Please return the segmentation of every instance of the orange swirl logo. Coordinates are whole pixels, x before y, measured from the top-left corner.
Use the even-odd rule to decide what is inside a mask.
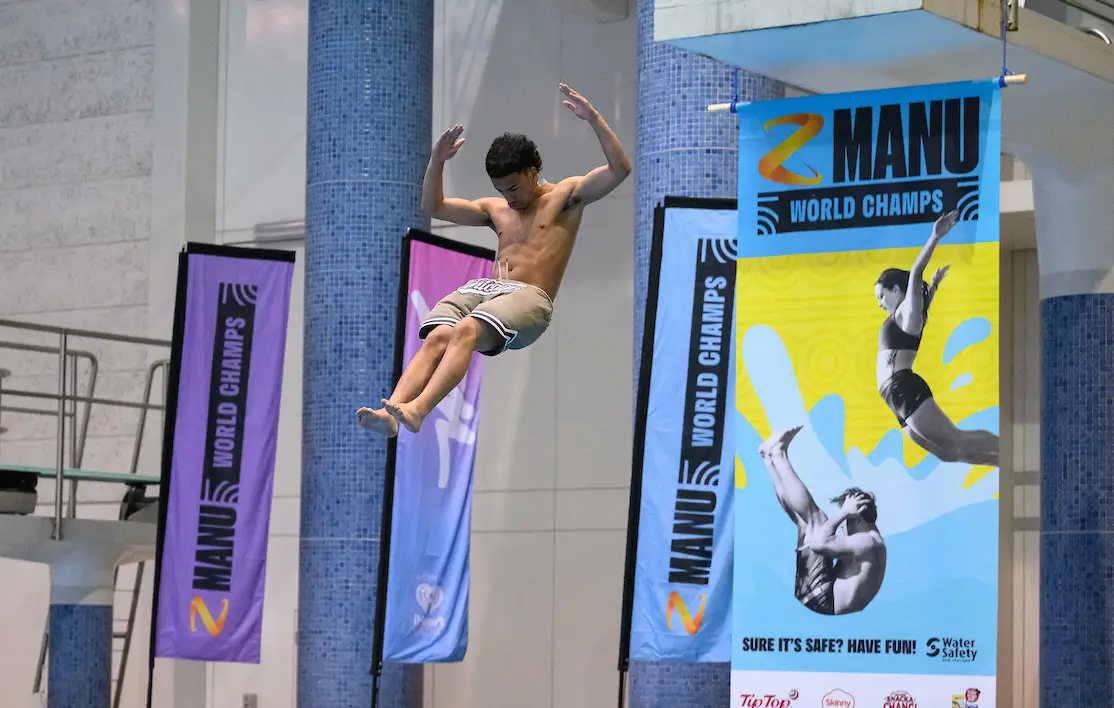
[[[190,604],[190,626],[191,632],[196,631],[196,620],[199,615],[202,622],[209,635],[214,637],[220,635],[223,631],[228,614],[229,604],[227,599],[222,600],[222,609],[218,618],[214,620],[203,599],[199,597],[194,597]]]
[[[695,616],[691,615],[690,611],[682,597],[678,592],[672,591],[667,598],[666,617],[667,629],[672,630],[672,618],[675,610],[678,614],[685,631],[690,635],[696,634],[701,628],[706,602],[706,594],[701,594],[699,608]]]
[[[810,176],[799,175],[785,168],[782,164],[819,134],[825,123],[821,115],[812,113],[800,113],[773,119],[764,124],[767,133],[771,127],[777,125],[794,125],[801,126],[759,161],[758,170],[761,176],[770,181],[790,185],[817,185],[823,180],[820,174],[811,166],[805,165],[814,174]]]

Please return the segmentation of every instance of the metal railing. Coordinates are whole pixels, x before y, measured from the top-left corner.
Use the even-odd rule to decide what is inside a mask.
[[[70,438],[70,468],[80,467],[84,456],[84,452],[99,363],[95,355],[83,350],[70,349],[67,353],[66,371],[69,376],[69,387],[76,392],[78,383],[78,369],[77,362],[80,358],[89,362],[89,378],[84,398],[85,402],[80,431],[76,423],[77,416],[76,403],[63,415],[72,422],[69,426]],[[48,354],[57,352],[58,348],[8,341],[0,341],[0,349]],[[57,412],[47,408],[0,405],[0,412],[44,416],[56,416]],[[71,502],[67,511],[70,518],[74,518],[76,513],[76,480],[72,480],[70,487]],[[17,396],[27,396],[29,392],[31,398],[57,398],[52,395],[41,395],[36,393],[9,389],[6,394]]]
[[[51,334],[59,339],[56,347],[0,340],[0,349],[57,355],[57,392],[30,391],[6,387],[0,390],[0,415],[4,412],[56,417],[57,422],[54,459],[55,487],[52,538],[57,541],[63,538],[63,518],[76,518],[78,480],[70,480],[68,509],[65,503],[65,483],[66,455],[69,451],[69,468],[79,468],[83,461],[92,404],[107,406],[140,409],[129,474],[137,472],[147,413],[151,410],[163,410],[163,405],[149,402],[154,378],[159,369],[163,370],[163,390],[165,394],[167,358],[156,360],[147,367],[143,398],[140,402],[98,397],[94,395],[99,362],[96,356],[88,351],[71,348],[70,343],[76,338],[170,349],[171,341],[0,319],[0,328]],[[78,395],[78,359],[89,361],[90,374],[84,395]],[[55,407],[13,406],[4,404],[11,398],[54,401]],[[84,407],[79,430],[77,406],[83,403]]]

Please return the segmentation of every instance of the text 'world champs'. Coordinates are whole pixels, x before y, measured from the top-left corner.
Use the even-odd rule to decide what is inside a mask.
[[[245,415],[247,401],[255,308],[254,297],[248,297],[243,286],[221,282],[213,344],[204,463],[201,485],[193,584],[194,590],[231,592],[238,504],[240,491]]]
[[[835,109],[831,116],[831,163],[807,182],[808,188],[758,194],[759,235],[930,223],[949,210],[960,209],[964,221],[978,218],[978,172],[981,165],[981,100],[977,96]]]
[[[698,245],[690,333],[677,494],[675,502],[669,573],[669,582],[687,585],[707,585],[713,561],[714,536],[727,395],[727,382],[731,360],[735,262],[733,248],[723,248],[722,243],[704,239]]]

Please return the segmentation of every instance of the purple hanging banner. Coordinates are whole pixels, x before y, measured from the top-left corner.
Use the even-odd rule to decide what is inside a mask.
[[[152,665],[154,657],[259,664],[267,550],[285,349],[294,263],[293,252],[212,246],[190,243],[179,257],[179,276],[163,455],[158,544],[156,559]]]
[[[468,635],[470,524],[475,449],[478,433],[483,357],[474,353],[464,379],[432,412],[418,434],[400,433],[394,455],[388,456],[389,516],[383,519],[389,530],[385,588],[377,614],[376,650],[383,662],[420,663],[462,661],[466,650]],[[404,239],[398,325],[403,358],[395,366],[408,363],[420,348],[419,327],[439,300],[472,279],[492,276],[495,253],[411,229]]]

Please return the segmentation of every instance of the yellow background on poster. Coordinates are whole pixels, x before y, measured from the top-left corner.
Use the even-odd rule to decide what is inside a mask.
[[[736,407],[764,438],[772,431],[746,370],[742,342],[749,327],[765,324],[777,332],[788,351],[806,408],[811,409],[821,397],[837,393],[845,403],[845,450],[854,446],[868,454],[888,431],[899,425],[879,393],[876,377],[879,331],[886,316],[877,303],[873,286],[884,268],[910,268],[921,249],[912,247],[739,259],[736,284],[737,324],[736,354],[739,364],[736,386]],[[927,381],[939,406],[956,422],[998,403],[999,311],[999,242],[937,246],[924,277],[927,282],[938,267],[951,266],[931,305],[914,371]],[[990,335],[944,363],[945,344],[952,333],[974,314],[989,321]],[[904,436],[904,465],[912,467],[928,454]],[[966,373],[972,381],[951,391],[954,382]]]

